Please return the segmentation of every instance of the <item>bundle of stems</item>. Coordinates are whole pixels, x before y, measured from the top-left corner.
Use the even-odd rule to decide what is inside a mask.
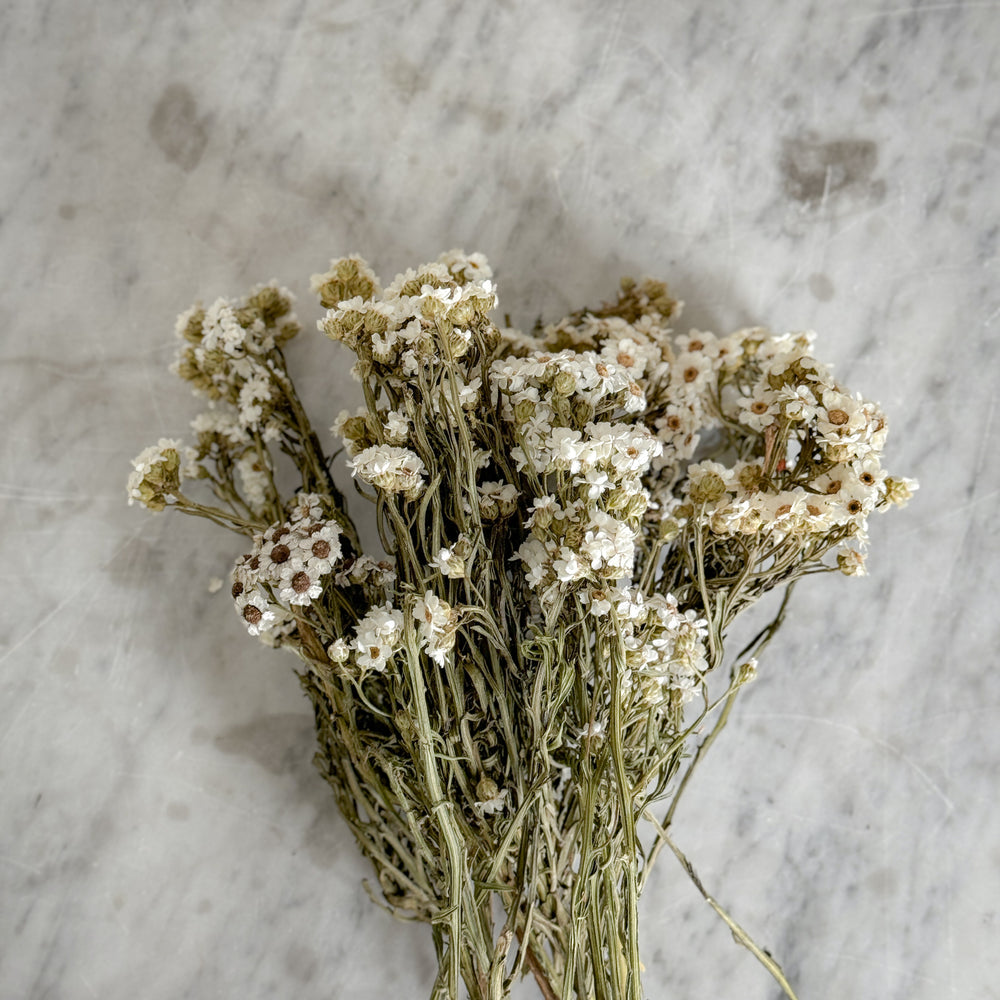
[[[378,880],[383,904],[396,915],[430,924],[439,967],[431,997],[500,1000],[528,973],[547,999],[636,1000],[641,997],[638,901],[663,846],[675,854],[713,908],[793,998],[781,967],[710,897],[670,833],[677,804],[787,612],[790,589],[803,576],[824,571],[863,575],[869,513],[907,502],[915,483],[887,476],[880,465],[887,424],[878,406],[848,393],[811,354],[812,336],[745,329],[726,336],[670,330],[681,308],[661,282],[623,280],[617,300],[525,334],[493,323],[496,289],[485,258],[456,251],[397,277],[385,290],[361,257],[342,258],[312,282],[326,313],[319,328],[352,351],[365,405],[335,423],[361,496],[371,504],[383,552],[365,553],[331,465],[285,365],[284,345],[298,330],[290,292],[271,284],[181,315],[176,372],[210,403],[193,422],[194,445],[164,439],[134,460],[128,499],[205,517],[248,538],[233,571],[232,598],[250,634],[298,654],[300,683],[314,707],[318,748],[315,761]],[[775,618],[735,656],[725,646],[733,621],[766,593],[785,589]],[[204,502],[189,497],[189,483],[212,495]]]

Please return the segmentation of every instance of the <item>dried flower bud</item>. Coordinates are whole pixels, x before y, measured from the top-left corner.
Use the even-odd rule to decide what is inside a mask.
[[[536,403],[530,399],[521,399],[515,405],[513,410],[515,421],[519,424],[525,424],[535,415],[536,409]]]
[[[169,498],[179,491],[181,480],[179,442],[161,438],[157,445],[148,447],[133,460],[134,471],[129,477],[127,491],[129,505],[137,501],[152,511],[160,512],[171,502]]]
[[[867,575],[867,570],[865,564],[866,557],[864,553],[860,551],[851,549],[847,549],[839,553],[837,557],[837,562],[840,572],[847,576],[863,576]]]
[[[692,503],[696,504],[715,503],[728,493],[724,480],[716,472],[709,472],[690,484],[689,496]]]
[[[339,302],[358,297],[366,301],[372,298],[379,290],[378,279],[363,259],[356,255],[331,261],[330,269],[324,274],[314,275],[311,280],[311,286],[325,308],[335,308]]]
[[[750,660],[740,665],[737,672],[737,684],[742,685],[747,684],[756,679],[757,675],[758,660],[752,657]]]
[[[571,413],[573,421],[576,425],[581,427],[586,425],[594,416],[594,408],[592,404],[582,397],[577,397],[572,401],[571,408]]]
[[[635,518],[643,516],[648,505],[648,496],[644,493],[638,493],[632,495],[624,506],[623,511],[626,516],[630,518]]]
[[[660,521],[658,527],[658,536],[663,542],[668,543],[674,540],[680,533],[682,526],[681,522],[673,517],[668,517]]]
[[[552,389],[556,394],[567,397],[571,395],[576,391],[577,385],[576,378],[571,371],[559,370],[552,380]]]
[[[887,477],[885,481],[886,500],[890,503],[901,508],[907,504],[920,485],[914,480],[907,478],[901,478]]]

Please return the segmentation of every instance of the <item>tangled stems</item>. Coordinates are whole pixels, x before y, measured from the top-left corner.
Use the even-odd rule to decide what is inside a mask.
[[[360,257],[342,258],[312,282],[327,312],[319,328],[354,353],[364,405],[335,422],[359,496],[369,501],[386,560],[364,553],[320,441],[289,376],[282,346],[298,329],[286,290],[262,285],[242,301],[221,300],[180,317],[177,372],[210,402],[193,424],[195,446],[164,439],[134,459],[129,501],[200,516],[251,540],[233,570],[232,597],[248,632],[301,658],[300,683],[314,706],[319,768],[376,876],[382,904],[397,917],[428,923],[438,960],[433,1000],[505,1000],[518,977],[533,974],[544,1000],[640,1000],[638,901],[660,852],[667,846],[728,927],[794,998],[780,967],[706,891],[670,832],[678,804],[786,614],[794,581],[821,571],[863,575],[869,513],[905,504],[916,484],[886,475],[880,464],[887,424],[878,406],[848,393],[811,354],[812,336],[750,328],[724,337],[669,329],[680,308],[661,283],[623,281],[618,301],[523,335],[491,321],[497,293],[484,257],[454,251],[397,277],[386,289]],[[786,592],[774,620],[734,659],[726,654],[727,635],[738,615],[780,587]],[[218,503],[202,504],[183,483],[200,479]],[[283,495],[281,463],[295,467],[295,495]]]

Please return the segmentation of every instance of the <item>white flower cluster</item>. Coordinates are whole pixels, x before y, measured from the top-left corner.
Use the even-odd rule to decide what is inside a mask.
[[[382,606],[376,606],[370,609],[356,626],[354,640],[350,642],[341,637],[334,641],[328,649],[328,654],[334,663],[344,664],[353,656],[354,662],[363,674],[371,671],[384,672],[393,656],[402,648],[404,640],[404,612],[394,608],[388,602]]]
[[[663,447],[654,434],[634,417],[645,408],[645,393],[621,364],[591,352],[563,351],[553,354],[537,351],[525,357],[508,357],[493,362],[489,378],[501,405],[501,416],[510,426],[517,445],[509,450],[516,467],[553,486],[553,492],[534,498],[526,526],[532,532],[516,552],[525,568],[527,582],[550,602],[561,586],[581,580],[618,580],[631,574],[639,520],[650,499],[641,479]]]
[[[413,609],[414,620],[417,624],[421,646],[432,660],[440,666],[444,665],[446,654],[454,647],[458,615],[451,605],[428,590],[423,596],[415,601]]]
[[[416,453],[406,448],[389,445],[376,445],[359,452],[349,463],[352,473],[368,483],[386,491],[402,493],[408,499],[416,499],[424,490],[426,483],[424,478],[425,468],[422,461]]]
[[[255,444],[255,437],[266,443],[278,441],[283,427],[278,411],[281,406],[280,377],[273,349],[297,333],[298,324],[291,310],[294,299],[288,290],[274,283],[256,286],[245,300],[218,299],[206,309],[196,305],[178,317],[176,332],[182,342],[171,370],[192,384],[193,392],[209,398],[209,408],[190,422],[197,439],[197,446],[185,450],[185,474],[194,479],[208,474],[205,462],[234,462],[241,479],[244,499],[255,513],[263,508],[271,471],[266,453]]]
[[[473,343],[473,326],[498,304],[490,268],[482,254],[467,255],[456,249],[440,256],[437,261],[402,273],[382,292],[377,278],[365,262],[357,257],[332,261],[327,274],[313,276],[313,286],[329,310],[318,327],[331,338],[345,343],[362,358],[403,375],[412,375],[422,368],[462,357]],[[362,377],[367,370],[356,365],[354,373]]]
[[[463,579],[466,574],[466,568],[465,559],[469,551],[469,546],[466,539],[461,539],[453,546],[441,547],[436,554],[429,561],[429,565],[447,579]]]
[[[663,312],[650,309],[628,292],[617,307],[633,316],[578,314],[544,330],[545,342],[564,349],[555,359],[572,352],[587,365],[599,356],[614,376],[618,365],[643,391],[641,422],[653,432],[662,449],[652,456],[646,480],[648,505],[681,526],[689,515],[718,535],[768,533],[774,538],[820,536],[836,531],[864,545],[868,514],[890,502],[904,504],[916,487],[910,480],[888,478],[880,466],[887,421],[877,405],[849,394],[811,354],[813,333],[776,336],[762,328],[746,328],[722,338],[701,330],[674,337],[666,326]],[[574,473],[587,468],[587,450],[580,431],[555,426],[546,400],[531,383],[518,378],[522,369],[537,380],[538,353],[521,360],[506,359],[493,365],[510,402],[504,415],[514,414],[526,446],[514,452],[520,468],[529,463],[548,473],[557,461]],[[734,452],[750,456],[724,466],[719,460],[689,464],[706,430],[721,430],[729,436]],[[844,572],[863,572],[863,560],[850,553],[840,563]],[[606,489],[599,470],[590,472],[589,499]],[[537,564],[537,545],[530,552]]]
[[[161,437],[157,445],[147,447],[132,461],[133,469],[127,481],[127,494],[129,506],[137,502],[155,512],[162,511],[172,500],[173,492],[179,488],[182,476],[180,456],[181,442]]]
[[[255,537],[252,551],[239,559],[234,567],[232,594],[238,612],[252,635],[258,635],[287,620],[287,607],[308,605],[322,595],[324,578],[331,574],[342,553],[339,528],[335,521],[323,518],[323,498],[314,494],[303,494],[298,497],[286,522],[271,525],[265,532]]]
[[[756,328],[733,335],[742,342],[739,362],[722,382],[720,393],[722,417],[748,437],[763,441],[762,456],[725,465],[710,461],[689,465],[683,488],[685,499],[714,533],[753,535],[763,531],[777,537],[823,535],[837,529],[864,545],[868,518],[872,511],[889,503],[904,504],[917,485],[909,480],[889,478],[880,463],[887,432],[887,419],[876,404],[851,395],[833,380],[829,369],[809,354],[815,336],[810,333],[775,336]],[[849,564],[858,572],[856,561]]]
[[[181,342],[176,360],[171,367],[174,372],[192,383],[194,391],[213,400],[224,399],[238,408],[243,426],[258,424],[264,412],[262,405],[271,399],[271,370],[266,363],[267,355],[279,344],[295,335],[299,328],[293,310],[294,296],[286,289],[274,283],[255,287],[246,300],[239,301],[221,297],[206,309],[197,305],[178,316],[175,330]]]
[[[354,639],[338,638],[328,647],[327,652],[332,662],[342,665],[353,663],[362,676],[370,672],[386,672],[394,655],[402,649],[405,639],[405,617],[403,611],[387,602],[370,608],[356,626]],[[413,602],[413,617],[420,646],[436,664],[443,665],[447,654],[454,646],[458,615],[452,606],[428,590],[424,595]]]
[[[537,500],[530,522],[532,534],[519,548],[517,555],[524,563],[527,583],[531,588],[546,591],[555,583],[567,584],[586,579],[594,581],[619,580],[631,574],[637,530],[597,507],[578,500],[562,508],[551,496]]]
[[[672,474],[661,475],[652,498],[663,503],[684,462],[694,455],[703,431],[716,425],[711,403],[720,373],[730,370],[742,352],[738,335],[722,338],[696,331],[675,338],[666,321],[677,314],[677,304],[669,300],[663,311],[650,305],[647,294],[637,297],[633,290],[618,306],[628,312],[641,311],[631,322],[618,315],[576,315],[544,329],[544,342],[583,354],[594,353],[607,364],[617,365],[644,391],[640,403],[635,404],[642,412],[642,421],[655,433],[663,448],[652,462],[653,471],[672,470]],[[661,304],[666,291],[654,283],[648,283],[659,288]]]
[[[629,676],[624,679],[626,687],[633,688],[648,702],[655,704],[662,700],[664,692],[674,692],[682,704],[692,698],[708,668],[706,653],[707,622],[690,609],[682,613],[674,596],[646,595],[635,586],[607,587],[590,586],[582,593],[581,598],[590,614],[602,619],[614,612],[621,634]],[[646,680],[644,685],[635,684],[636,680]]]

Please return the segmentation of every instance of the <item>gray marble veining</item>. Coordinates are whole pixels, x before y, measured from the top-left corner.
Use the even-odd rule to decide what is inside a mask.
[[[161,435],[182,435],[195,406],[168,373],[174,315],[189,304],[275,277],[296,290],[307,329],[318,315],[306,282],[332,256],[358,250],[386,276],[456,245],[487,252],[498,274],[502,308],[520,325],[611,296],[621,273],[662,275],[688,304],[682,324],[722,331],[751,322],[820,332],[819,350],[849,386],[881,401],[891,417],[890,466],[923,484],[909,510],[874,524],[870,577],[800,586],[791,621],[680,813],[677,834],[710,889],[785,966],[803,998],[1000,998],[992,960],[1000,887],[998,701],[997,379],[1000,108],[1000,6],[981,2],[710,3],[338,2],[14,3],[0,15],[0,329],[3,615],[0,619],[0,996],[5,998],[418,997],[428,994],[434,955],[425,928],[397,923],[370,903],[360,881],[369,875],[311,762],[311,720],[286,660],[244,638],[224,593],[207,593],[238,551],[208,528],[124,508],[127,459]],[[759,1000],[777,995],[766,973],[736,945],[679,871],[664,860],[642,902],[646,987],[651,1000],[704,995]],[[320,425],[356,392],[330,343],[305,333],[292,356]]]

